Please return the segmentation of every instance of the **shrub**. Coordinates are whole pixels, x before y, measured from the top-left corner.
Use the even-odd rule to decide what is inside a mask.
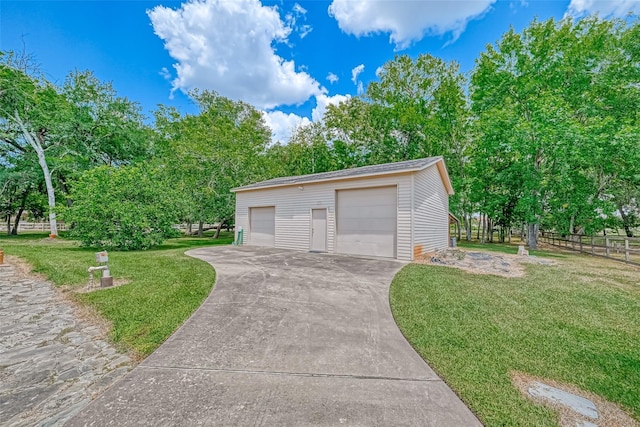
[[[72,207],[66,210],[63,215],[66,222],[75,224],[69,234],[84,246],[108,249],[129,250],[147,249],[163,242],[166,238],[176,236],[178,232],[172,227],[179,215],[177,194],[166,184],[158,170],[143,166],[125,166],[119,167],[103,166],[86,171],[74,184],[70,197],[73,202]]]

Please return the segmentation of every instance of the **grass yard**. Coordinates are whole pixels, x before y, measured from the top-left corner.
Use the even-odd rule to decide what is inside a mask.
[[[575,385],[581,389],[595,393],[625,409],[635,419],[640,420],[640,269],[606,259],[542,250],[533,254],[555,260],[555,266],[527,265],[527,276],[522,278],[505,278],[497,276],[472,274],[453,268],[412,264],[404,267],[391,284],[390,300],[394,316],[403,333],[418,352],[460,396],[487,426],[558,426],[556,413],[524,398],[512,384],[511,373],[516,372]],[[517,245],[488,244],[483,249],[516,254]],[[479,245],[463,243],[463,247],[480,249]]]
[[[88,293],[69,294],[76,300],[93,308],[112,324],[111,337],[113,342],[140,357],[146,357],[171,335],[193,312],[209,294],[215,280],[215,270],[205,262],[184,255],[184,251],[197,247],[212,245],[231,244],[234,233],[223,233],[219,239],[188,237],[169,240],[155,249],[146,251],[109,252],[109,267],[114,280],[127,280],[129,284]],[[8,255],[19,256],[33,266],[33,271],[42,274],[58,286],[77,288],[88,284],[87,268],[95,264],[95,250],[78,247],[75,242],[61,238],[51,241],[46,234],[26,233],[18,236],[0,236],[0,245]]]

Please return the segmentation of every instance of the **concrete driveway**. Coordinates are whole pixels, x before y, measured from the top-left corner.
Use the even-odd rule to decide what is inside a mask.
[[[388,302],[388,289],[393,276],[404,264],[393,261],[250,247],[211,247],[189,251],[188,255],[205,260],[214,266],[218,274],[215,288],[197,312],[154,353],[66,425],[142,425],[303,426],[307,425],[388,426],[473,426],[481,423],[408,344],[393,321]]]

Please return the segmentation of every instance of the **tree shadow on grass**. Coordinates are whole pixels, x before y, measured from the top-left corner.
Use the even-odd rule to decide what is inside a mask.
[[[158,246],[151,249],[151,250],[156,251],[179,249],[187,250],[193,248],[205,246],[224,245],[230,245],[233,241],[233,236],[225,236],[221,235],[217,240],[210,237],[204,237],[200,238],[196,237],[183,237],[175,239],[171,239]]]
[[[463,240],[458,242],[458,246],[465,249],[472,249],[483,250],[491,252],[496,252],[515,255],[517,254],[519,245],[524,245],[524,243],[519,243],[515,242],[511,243],[490,243],[488,242],[483,244],[477,241],[468,242]],[[555,258],[562,259],[566,258],[566,255],[554,251],[544,250],[529,250],[529,254],[532,256],[537,256],[549,258]]]

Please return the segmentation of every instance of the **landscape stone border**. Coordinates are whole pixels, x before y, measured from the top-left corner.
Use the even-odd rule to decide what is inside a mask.
[[[90,320],[50,282],[31,274],[26,274],[18,259],[10,257],[7,264],[0,265],[0,419],[5,426],[57,426],[62,425],[131,369],[134,363],[128,355],[118,351],[106,338],[103,326]]]

